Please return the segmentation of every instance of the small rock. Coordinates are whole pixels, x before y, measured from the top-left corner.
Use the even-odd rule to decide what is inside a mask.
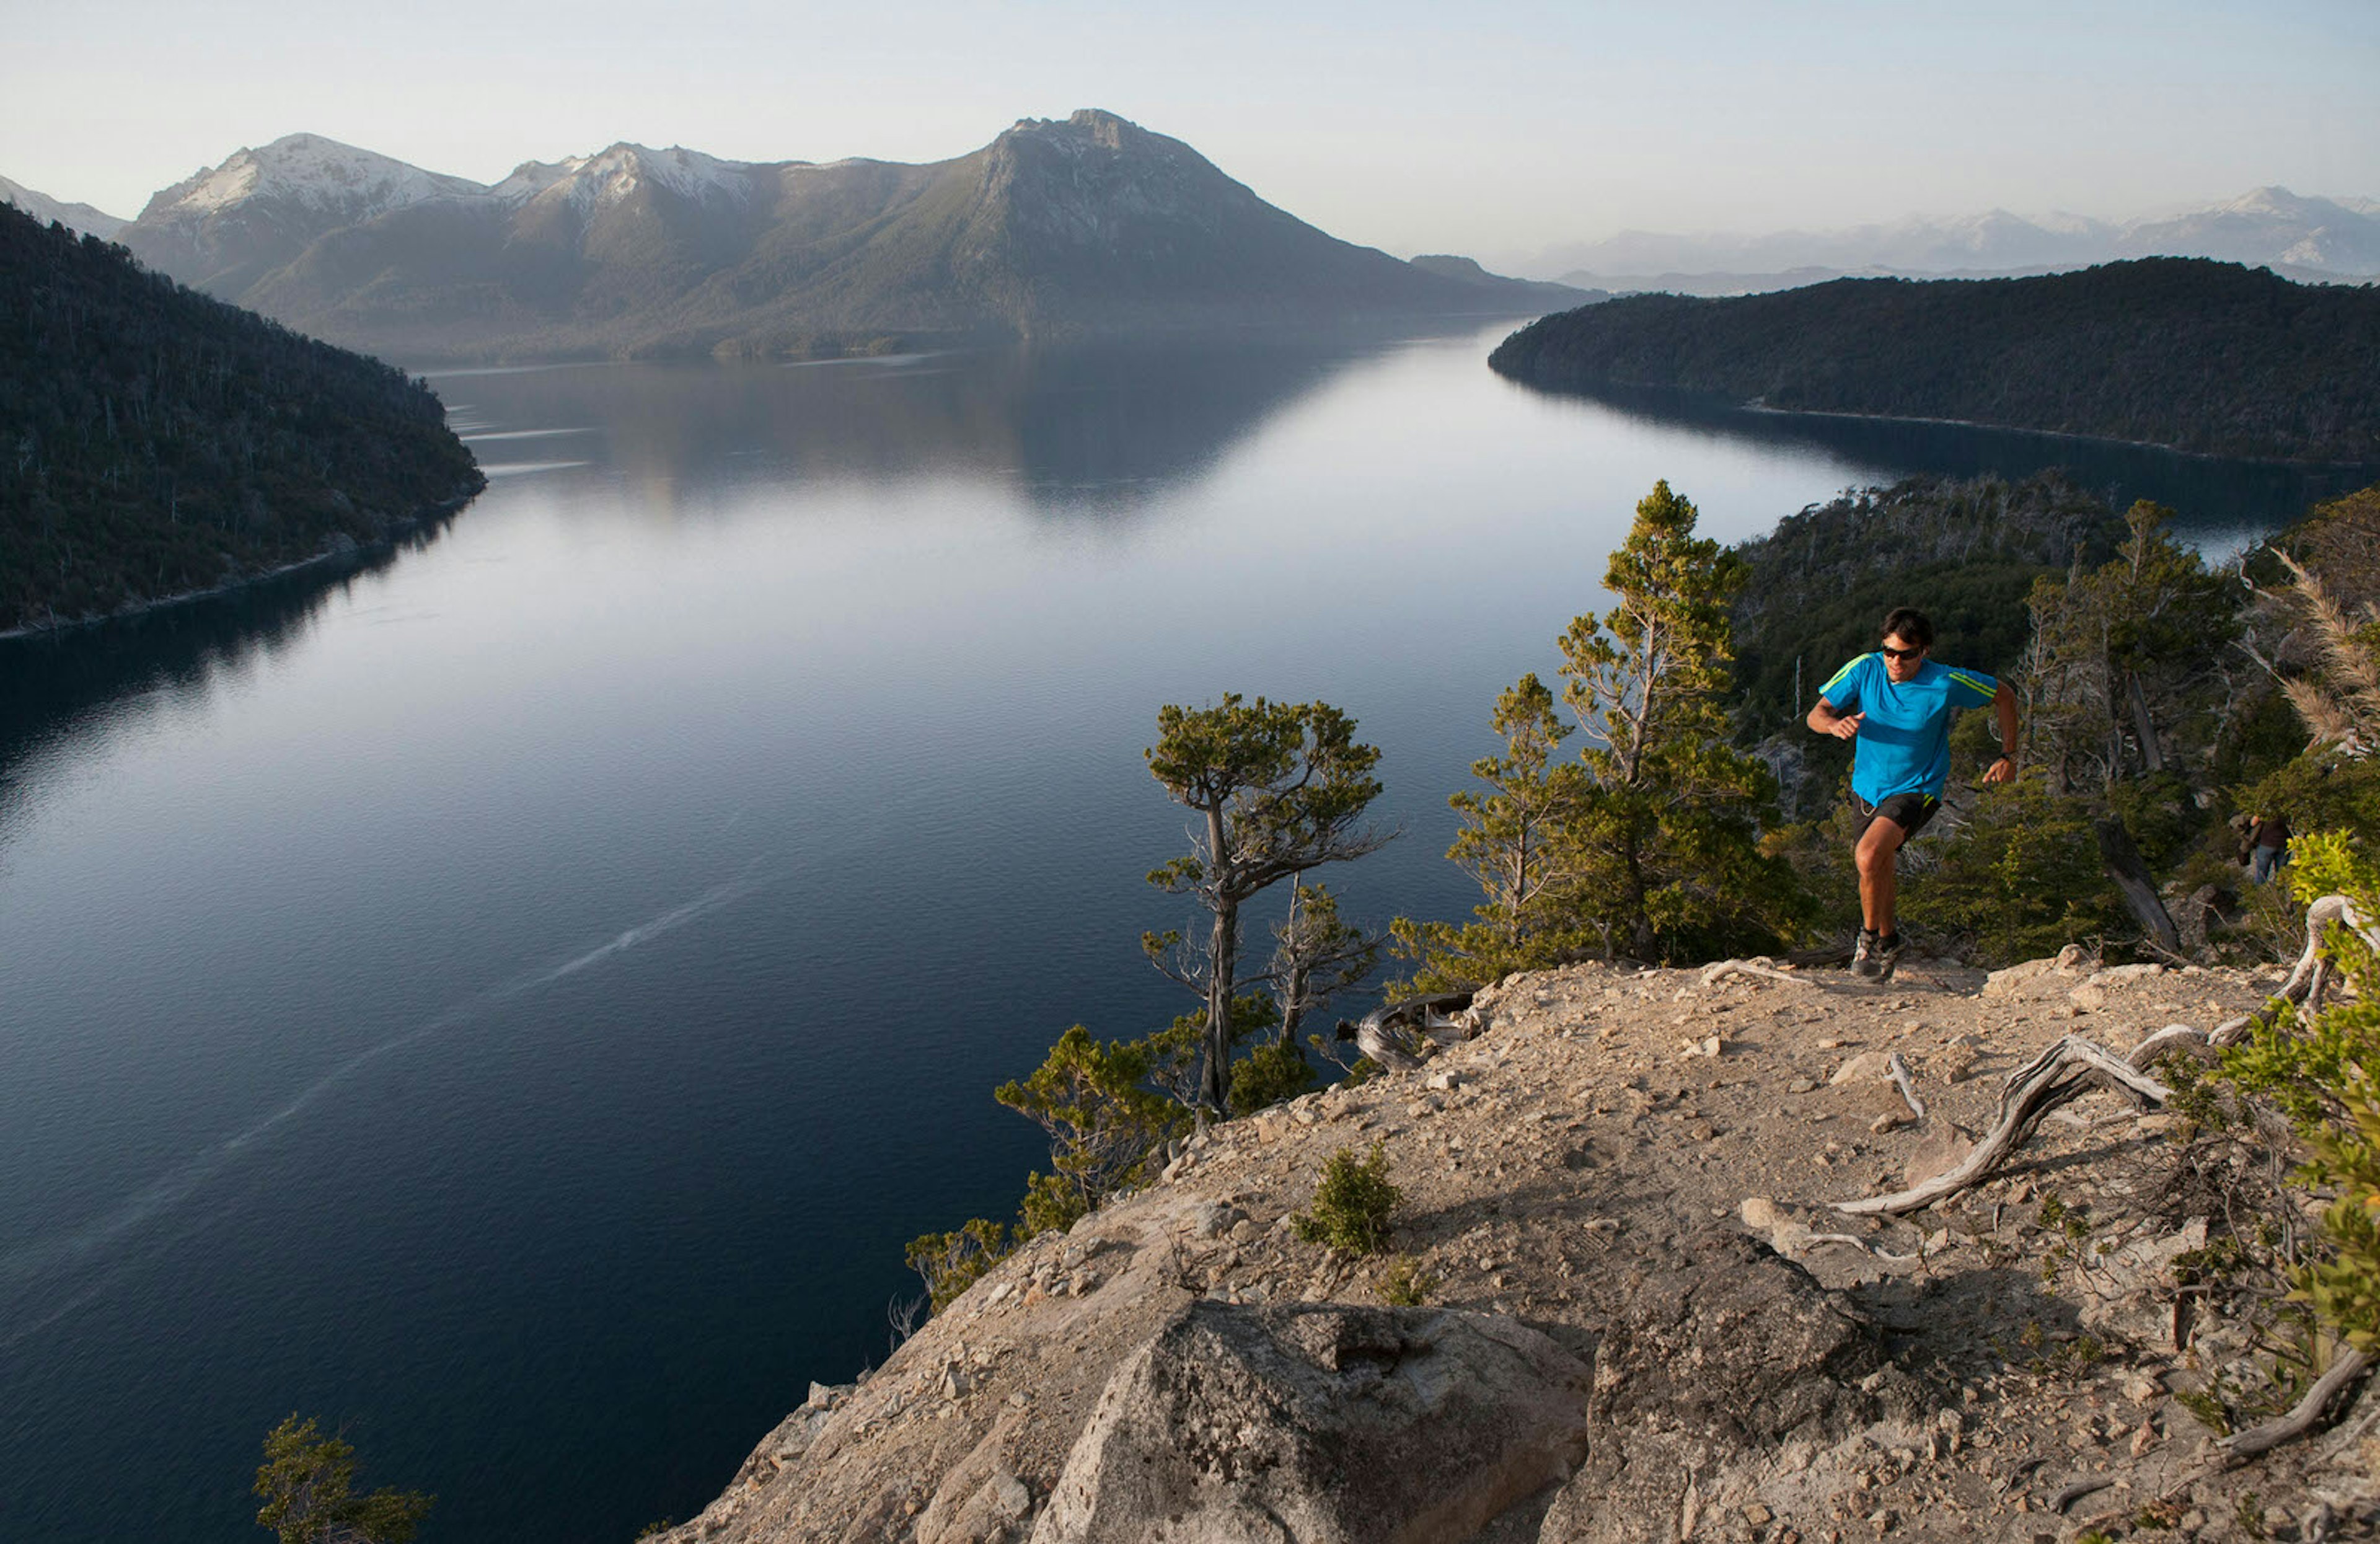
[[[2155,1376],[2143,1372],[2136,1372],[2125,1379],[2121,1386],[2124,1396],[2135,1404],[2152,1404],[2160,1399],[2165,1392],[2161,1380]]]
[[[1745,1504],[1742,1512],[1749,1525],[1755,1527],[1766,1526],[1773,1518],[1774,1514],[1762,1503],[1755,1501]]]
[[[1433,1090],[1451,1091],[1461,1087],[1460,1075],[1451,1070],[1445,1070],[1431,1074],[1426,1080],[1426,1087]]]
[[[1888,1134],[1911,1124],[1912,1117],[1905,1111],[1889,1111],[1877,1116],[1870,1123],[1869,1129],[1872,1134],[1878,1135]]]
[[[2157,1433],[2153,1424],[2144,1420],[2133,1436],[2130,1445],[2130,1452],[2134,1458],[2144,1456],[2157,1441]]]
[[[1788,1092],[1793,1094],[1804,1094],[1814,1091],[1817,1086],[1815,1081],[1807,1077],[1796,1077],[1789,1082],[1787,1086]]]
[[[2070,991],[2069,1001],[2072,1007],[2082,1012],[2095,1012],[2106,1006],[2107,992],[2095,982],[2086,982]]]
[[[2078,943],[2069,943],[2063,947],[2056,957],[2055,966],[2058,970],[2072,972],[2082,968],[2087,958],[2086,952]]]
[[[1886,1052],[1867,1052],[1853,1056],[1845,1061],[1828,1079],[1830,1086],[1840,1087],[1855,1082],[1890,1077],[1889,1057]]]
[[[941,1384],[941,1390],[944,1397],[953,1400],[964,1398],[971,1388],[971,1381],[965,1370],[956,1365],[952,1365],[944,1369]]]
[[[1747,1227],[1761,1232],[1769,1232],[1786,1219],[1770,1198],[1757,1196],[1745,1198],[1739,1207],[1739,1217]]]

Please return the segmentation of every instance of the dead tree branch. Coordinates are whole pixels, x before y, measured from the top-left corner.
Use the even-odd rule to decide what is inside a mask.
[[[2215,1447],[2228,1463],[2238,1465],[2306,1434],[2317,1428],[2328,1404],[2372,1367],[2372,1356],[2364,1351],[2349,1350],[2315,1382],[2290,1410],[2270,1422],[2216,1441]]]
[[[1977,1143],[1965,1161],[1950,1170],[1909,1189],[1890,1195],[1831,1203],[1835,1210],[1849,1215],[1897,1215],[1917,1210],[1966,1189],[1992,1174],[2022,1143],[2046,1112],[2075,1096],[2094,1078],[2106,1079],[2152,1104],[2161,1105],[2170,1099],[2172,1090],[2126,1060],[2082,1038],[2070,1035],[2010,1075],[2001,1098],[1998,1116],[1991,1132]]]

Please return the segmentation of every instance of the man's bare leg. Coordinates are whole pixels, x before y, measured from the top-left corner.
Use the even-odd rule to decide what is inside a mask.
[[[1864,928],[1880,937],[1894,933],[1897,890],[1897,854],[1908,836],[1905,829],[1891,819],[1878,816],[1871,820],[1856,845],[1855,853]]]

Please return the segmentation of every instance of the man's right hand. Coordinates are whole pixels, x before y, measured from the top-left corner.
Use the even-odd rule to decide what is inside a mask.
[[[1826,732],[1840,739],[1851,739],[1855,737],[1864,715],[1864,711],[1835,717],[1826,727]]]

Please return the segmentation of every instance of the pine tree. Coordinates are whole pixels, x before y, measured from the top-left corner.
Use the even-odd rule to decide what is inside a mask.
[[[1420,991],[1441,991],[1485,985],[1512,971],[1553,965],[1577,945],[1574,853],[1562,835],[1577,814],[1585,786],[1583,766],[1557,760],[1562,743],[1575,729],[1557,713],[1553,693],[1532,672],[1499,697],[1491,723],[1506,742],[1504,755],[1481,758],[1470,770],[1488,791],[1461,791],[1449,797],[1463,824],[1446,857],[1477,879],[1486,896],[1466,926],[1398,918],[1391,927],[1400,953],[1421,963],[1411,984]]]
[[[1227,694],[1217,706],[1194,710],[1170,704],[1160,711],[1158,744],[1146,754],[1151,771],[1174,799],[1201,818],[1192,835],[1193,851],[1149,873],[1148,881],[1171,893],[1192,894],[1209,916],[1207,942],[1184,948],[1178,933],[1147,935],[1143,944],[1161,970],[1200,993],[1206,1003],[1206,1040],[1199,1083],[1199,1103],[1218,1113],[1226,1108],[1233,1023],[1232,1002],[1244,986],[1238,966],[1241,908],[1267,887],[1330,862],[1350,860],[1378,848],[1389,835],[1362,825],[1366,809],[1381,790],[1373,773],[1379,752],[1354,739],[1354,721],[1327,703],[1286,704]]]
[[[1764,762],[1730,746],[1723,699],[1730,665],[1730,603],[1746,578],[1741,560],[1694,533],[1696,508],[1662,481],[1638,505],[1630,535],[1611,558],[1604,581],[1616,603],[1601,616],[1581,614],[1560,639],[1568,680],[1563,696],[1592,740],[1582,755],[1585,786],[1562,840],[1578,883],[1571,916],[1611,954],[1655,961],[1714,954],[1770,942],[1805,906],[1790,867],[1759,849],[1759,821],[1775,808],[1776,782]]]

